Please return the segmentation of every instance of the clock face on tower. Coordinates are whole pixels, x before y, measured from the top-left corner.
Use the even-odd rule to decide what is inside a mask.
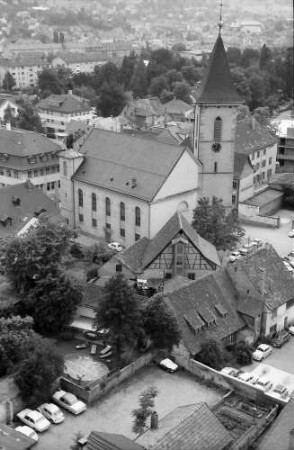
[[[217,153],[221,150],[221,144],[218,142],[214,142],[212,145],[212,150]]]

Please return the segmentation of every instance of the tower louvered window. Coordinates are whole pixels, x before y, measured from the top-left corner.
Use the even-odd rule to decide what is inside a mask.
[[[222,129],[222,119],[219,117],[218,116],[215,120],[214,125],[214,142],[219,143],[221,141]]]

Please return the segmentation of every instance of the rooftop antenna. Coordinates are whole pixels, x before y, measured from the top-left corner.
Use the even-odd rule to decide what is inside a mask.
[[[219,29],[219,36],[221,36],[221,29],[223,26],[222,13],[222,9],[223,5],[222,0],[220,0],[220,13],[218,25]]]

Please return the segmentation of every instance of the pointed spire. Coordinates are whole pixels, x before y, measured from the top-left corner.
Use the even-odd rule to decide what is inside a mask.
[[[219,36],[221,36],[221,29],[223,25],[222,14],[222,9],[223,5],[222,0],[220,0],[220,14],[218,26],[219,28]]]
[[[208,67],[200,91],[197,101],[197,103],[211,104],[215,104],[219,105],[224,104],[240,104],[244,103],[243,101],[235,89],[226,55],[224,46],[220,32],[218,36],[211,55]]]

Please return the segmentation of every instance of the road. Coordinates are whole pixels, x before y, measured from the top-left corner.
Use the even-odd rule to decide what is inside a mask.
[[[294,220],[294,211],[282,209],[275,214],[275,216],[280,216],[281,219],[279,228],[271,228],[258,226],[248,225],[241,224],[244,229],[246,233],[246,237],[243,239],[243,243],[247,242],[249,237],[252,241],[255,238],[259,238],[272,244],[273,246],[281,257],[285,256],[292,250],[294,250],[294,238],[289,238],[287,233],[291,230],[292,222],[292,217]]]

